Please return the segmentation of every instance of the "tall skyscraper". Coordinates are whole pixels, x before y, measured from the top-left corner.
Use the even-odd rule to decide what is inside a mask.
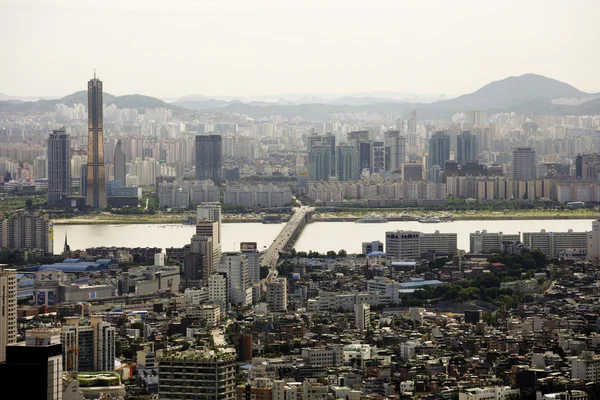
[[[122,186],[126,186],[126,158],[125,154],[122,149],[122,143],[120,139],[117,142],[114,153],[113,163],[114,169],[114,180],[120,181]]]
[[[53,130],[48,139],[47,151],[48,161],[48,206],[63,205],[69,196],[71,191],[71,153],[70,136],[65,132],[64,128],[57,130]]]
[[[383,142],[379,141],[374,141],[371,146],[372,154],[371,152],[372,158],[372,173],[379,173],[385,171],[385,146]]]
[[[416,133],[417,131],[417,119],[416,110],[413,110],[411,113],[410,119],[408,121],[408,133]]]
[[[222,139],[220,135],[197,135],[195,143],[196,178],[201,180],[210,179],[217,185],[221,185],[222,181]]]
[[[242,252],[234,251],[223,253],[219,266],[217,268],[217,272],[224,272],[229,278],[229,289],[231,296],[231,302],[236,305],[246,306],[252,304],[252,291],[249,276],[249,270],[248,261],[245,255]]]
[[[431,137],[429,143],[429,150],[427,160],[427,165],[430,170],[433,166],[437,165],[441,168],[444,168],[445,162],[450,159],[450,136],[442,131],[436,131]]]
[[[532,180],[536,178],[536,159],[535,150],[531,147],[520,147],[513,150],[512,159],[512,176],[513,180]]]
[[[240,251],[245,255],[248,261],[248,272],[250,284],[259,283],[260,281],[260,253],[258,250],[256,242],[244,242],[240,243]]]
[[[311,148],[316,144],[325,144],[329,145],[330,149],[330,175],[335,177],[336,173],[336,164],[335,160],[336,154],[336,144],[335,135],[329,134],[323,135],[312,135],[307,138],[307,149],[310,153]]]
[[[390,147],[390,158],[389,162],[391,171],[398,170],[405,161],[406,153],[406,138],[402,136],[400,131],[396,130],[397,131],[389,131],[385,133],[385,144]]]
[[[341,144],[337,149],[336,159],[337,165],[336,169],[337,173],[337,177],[339,181],[345,181],[358,180],[360,176],[359,165],[359,155],[357,147],[349,144]]]
[[[87,174],[86,197],[86,206],[96,209],[106,209],[107,201],[105,182],[106,184],[104,162],[103,139],[103,95],[102,82],[94,76],[88,83],[88,151]]]
[[[311,146],[309,153],[309,164],[308,169],[309,177],[309,181],[329,181],[331,170],[331,152],[330,145],[323,143],[316,143]]]
[[[15,269],[9,269],[4,265],[0,265],[0,363],[6,361],[6,346],[17,342],[17,278]]]
[[[214,222],[217,224],[212,228],[213,248],[214,249],[213,256],[213,264],[216,265],[220,262],[222,243],[221,237],[222,223],[222,212],[220,203],[202,203],[197,206],[197,222],[206,221]],[[197,233],[200,233],[197,228]]]
[[[464,131],[459,135],[457,137],[457,153],[456,160],[459,165],[464,165],[468,161],[477,161],[479,156],[477,137],[468,131]]]
[[[372,148],[372,142],[368,141],[362,141],[358,143],[359,157],[359,176],[365,169],[371,172],[373,167],[372,162],[372,154],[371,156]]]

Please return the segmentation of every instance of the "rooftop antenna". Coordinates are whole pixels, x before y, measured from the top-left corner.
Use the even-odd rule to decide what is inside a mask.
[[[96,79],[96,70],[94,67],[94,79]]]

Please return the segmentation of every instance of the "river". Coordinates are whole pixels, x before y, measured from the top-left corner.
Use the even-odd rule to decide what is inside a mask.
[[[344,249],[349,253],[361,253],[361,242],[379,240],[385,243],[385,232],[395,230],[414,230],[424,232],[457,232],[457,247],[469,251],[469,234],[478,230],[509,233],[538,232],[542,229],[549,231],[591,231],[592,220],[575,219],[571,220],[538,220],[501,220],[461,221],[434,223],[421,223],[413,221],[398,221],[384,223],[326,222],[315,222],[307,225],[295,245],[296,250],[301,251],[311,250],[321,252]],[[65,232],[68,236],[68,242],[71,249],[84,249],[90,247],[109,246],[138,247],[181,247],[189,242],[195,231],[195,226],[179,224],[133,224],[129,225],[54,225],[54,253],[60,254],[63,248]],[[241,242],[256,242],[261,251],[270,245],[284,225],[280,224],[245,223],[223,223],[222,228],[222,251],[238,250]]]

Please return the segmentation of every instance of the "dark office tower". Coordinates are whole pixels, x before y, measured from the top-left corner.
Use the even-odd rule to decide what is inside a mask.
[[[536,179],[536,157],[535,150],[531,147],[520,147],[513,150],[512,163],[512,180],[531,180]]]
[[[337,171],[337,176],[339,181],[351,181],[359,179],[359,170],[358,165],[359,159],[359,155],[357,147],[349,144],[341,144],[337,149],[336,159],[337,165],[336,169]]]
[[[196,147],[195,151],[196,167],[196,178],[201,180],[211,179],[216,185],[220,186],[222,182],[222,144],[220,135],[197,135],[195,143]]]
[[[95,209],[104,209],[107,204],[107,199],[105,185],[105,174],[103,144],[103,101],[102,82],[94,76],[88,83],[88,151],[87,174],[86,197],[86,205]]]
[[[358,147],[359,151],[359,174],[362,174],[363,170],[366,169],[372,172],[372,157],[371,153],[372,143],[367,141],[364,141],[359,143]]]
[[[319,143],[312,145],[312,146],[309,152],[309,163],[308,167],[309,181],[329,181],[331,168],[331,153],[330,146],[325,143]]]
[[[126,157],[122,149],[122,143],[120,139],[117,142],[114,153],[113,165],[114,169],[114,180],[120,181],[122,186],[126,186]]]
[[[459,165],[463,165],[470,161],[477,161],[479,153],[478,150],[478,144],[477,137],[468,131],[463,131],[457,138],[457,155],[456,160]]]
[[[446,161],[450,159],[450,136],[442,131],[436,131],[431,137],[429,141],[429,148],[427,162],[428,169],[430,169],[436,165],[443,169]]]
[[[48,205],[52,206],[65,204],[66,200],[70,194],[71,190],[71,152],[70,137],[64,129],[55,130],[49,135],[47,148],[48,164]]]
[[[379,141],[373,141],[372,144],[372,173],[379,173],[385,171],[385,146],[383,142]]]

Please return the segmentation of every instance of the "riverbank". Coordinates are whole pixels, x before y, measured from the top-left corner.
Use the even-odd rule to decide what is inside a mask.
[[[552,210],[487,211],[483,212],[466,211],[462,212],[428,212],[421,210],[416,210],[409,213],[392,210],[379,209],[379,210],[339,212],[317,212],[310,218],[314,222],[352,222],[370,215],[377,215],[385,218],[389,221],[408,221],[430,216],[436,216],[443,219],[447,218],[457,221],[486,220],[545,220],[562,219],[566,220],[577,219],[595,219],[599,217],[598,211],[585,209],[579,210],[564,210],[560,211]],[[182,224],[185,219],[196,215],[191,213],[186,214],[122,215],[104,213],[82,216],[66,219],[52,219],[55,225],[102,225],[149,224]],[[262,223],[261,216],[257,214],[222,214],[222,223]],[[282,223],[286,222],[285,217]]]

